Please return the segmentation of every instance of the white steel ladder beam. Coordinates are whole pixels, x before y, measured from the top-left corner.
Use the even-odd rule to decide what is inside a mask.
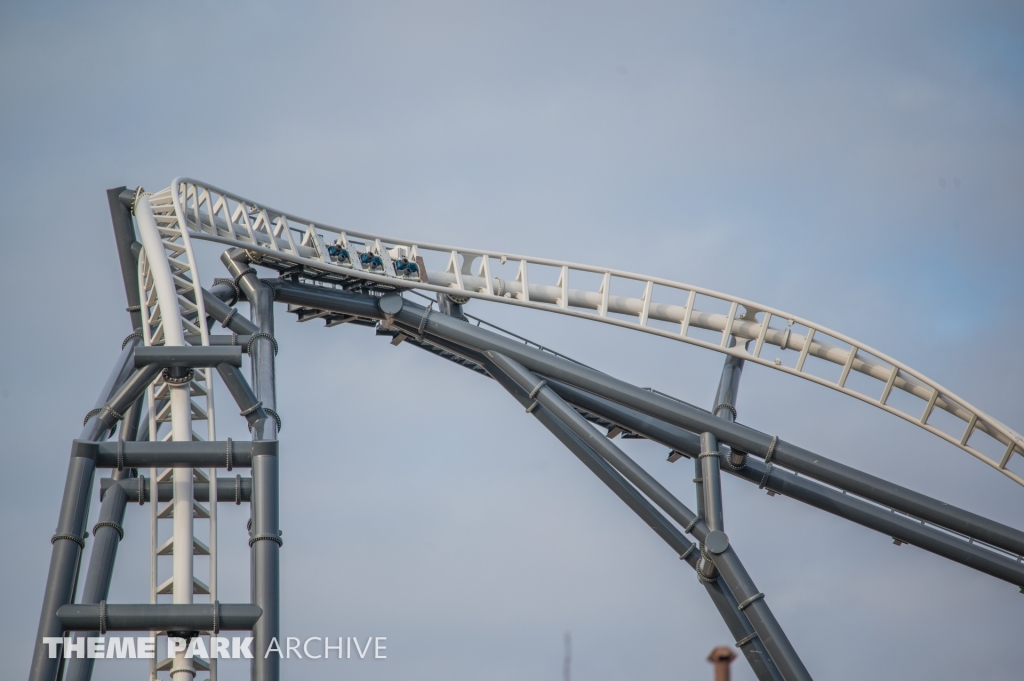
[[[206,184],[179,177],[169,189],[181,234],[240,248],[278,263],[300,265],[334,279],[356,278],[393,287],[424,290],[504,303],[583,318],[670,338],[731,355],[829,387],[873,405],[914,424],[973,455],[1024,486],[1024,478],[1006,468],[1014,453],[1024,455],[1024,437],[908,366],[854,339],[799,317],[737,297],[660,278],[570,262],[447,246],[338,229],[270,208]],[[384,267],[360,268],[355,248],[350,248],[350,261],[324,262],[314,246],[303,246],[300,239],[309,228],[326,242],[353,238],[364,241],[366,252],[400,249],[428,257],[425,281],[398,276],[388,258]],[[971,445],[961,430],[952,435],[929,423],[928,419],[889,403],[894,389],[930,404],[928,416],[936,407],[973,426],[970,433],[983,433],[1007,448],[996,458]],[[571,289],[568,284],[571,271],[598,274],[602,283],[598,290]],[[842,372],[838,380],[828,380],[804,368],[809,356],[837,366]],[[881,398],[851,387],[849,377],[854,372],[878,381]],[[795,367],[786,366],[780,359],[762,356],[767,345],[800,353]],[[655,285],[687,295],[685,305],[653,300]],[[641,298],[614,294],[610,290],[620,282],[641,283],[645,293]],[[720,302],[730,310],[728,314],[695,309],[696,296]],[[516,272],[514,281],[495,276],[494,262],[507,263]],[[558,274],[555,285],[537,283],[531,268]],[[692,328],[719,333],[715,343],[691,335]],[[261,226],[287,222],[304,228],[283,228],[276,233]],[[479,257],[486,263],[475,276],[469,267]],[[769,328],[772,319],[789,321],[787,329]],[[260,215],[259,228],[249,225],[250,212]],[[652,325],[651,321],[676,325],[677,331]],[[736,336],[736,347],[727,347],[729,335]],[[753,353],[746,350],[746,341],[756,341]],[[807,328],[806,334],[794,331],[793,324]],[[740,305],[747,311],[741,317],[734,314]],[[197,209],[199,203],[211,208],[205,212]],[[231,203],[248,210],[231,210]]]

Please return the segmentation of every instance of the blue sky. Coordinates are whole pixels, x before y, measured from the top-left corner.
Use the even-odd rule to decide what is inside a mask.
[[[908,363],[1018,430],[1022,429],[1024,190],[1024,12],[1010,3],[872,2],[825,6],[789,0],[733,3],[1,3],[0,11],[0,215],[4,237],[0,422],[6,434],[0,508],[12,550],[0,554],[1,596],[8,605],[0,652],[15,678],[26,674],[68,450],[129,329],[103,190],[122,184],[156,190],[183,174],[336,226],[640,271],[740,295],[835,328]],[[294,662],[285,673],[306,678],[560,678],[562,632],[572,629],[576,679],[707,678],[706,652],[729,639],[701,588],[654,536],[493,384],[406,347],[394,348],[364,330],[296,325],[281,309],[278,320],[285,540],[284,627],[295,635],[387,635],[390,659],[347,669]],[[728,531],[813,675],[819,678],[1018,678],[1024,598],[1006,584],[786,500],[729,482],[725,487]],[[904,422],[816,386],[755,367],[743,376],[740,420],[853,465],[1021,528],[1024,492],[1009,480]],[[471,311],[639,385],[652,385],[709,408],[722,359],[714,353],[587,323],[472,303]],[[112,601],[146,598],[145,517],[129,512]],[[647,443],[629,450],[683,499],[691,499],[690,471]],[[224,512],[225,569],[245,574],[244,518]],[[203,279],[223,276],[214,249],[205,249]],[[243,599],[248,587],[222,572],[224,589]],[[111,663],[102,670],[126,679],[136,670]],[[240,666],[224,668],[226,680],[246,676]],[[754,678],[741,662],[735,678]]]

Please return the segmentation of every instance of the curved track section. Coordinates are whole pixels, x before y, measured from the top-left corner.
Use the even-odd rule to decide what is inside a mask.
[[[174,488],[174,499],[160,509],[157,503],[150,503],[150,604],[158,604],[160,595],[171,596],[175,604],[192,604],[195,594],[208,594],[211,602],[217,601],[217,524],[216,469],[203,470],[180,467],[150,468],[149,478],[156,483],[171,482]],[[137,190],[133,207],[143,248],[138,261],[143,345],[210,345],[210,337],[200,280],[188,231],[155,219],[173,205],[168,189],[149,196]],[[172,384],[166,371],[147,387],[148,430],[150,441],[216,440],[214,412],[212,368],[190,370],[184,386]],[[156,671],[171,671],[172,681],[189,681],[195,677],[195,669],[210,670],[209,664],[187,659],[179,652],[172,658],[150,660],[150,677],[156,678]],[[193,482],[208,483],[212,496],[208,508],[193,500]],[[209,555],[209,584],[204,583],[195,574],[194,555]],[[160,555],[172,555],[172,574],[161,583],[158,578],[157,563]],[[195,536],[194,518],[209,518],[209,547]],[[159,543],[159,520],[172,526],[169,540]],[[206,429],[201,435],[193,428],[199,421],[206,421]],[[211,678],[216,679],[216,662],[214,658]]]
[[[276,210],[195,180],[180,178],[154,197],[153,211],[160,229],[247,250],[254,261],[282,272],[355,290],[427,290],[467,299],[474,298],[574,316],[674,339],[734,356],[823,385],[892,413],[964,450],[1024,486],[1024,478],[1007,468],[1015,454],[1024,456],[1024,437],[922,374],[871,347],[821,325],[765,305],[699,287],[618,270],[548,259],[425,243],[339,229]]]

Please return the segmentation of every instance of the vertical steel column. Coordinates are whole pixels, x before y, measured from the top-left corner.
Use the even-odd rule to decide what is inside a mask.
[[[253,629],[254,639],[253,677],[255,681],[278,681],[280,677],[280,657],[266,654],[272,638],[280,638],[280,549],[281,543],[279,521],[279,463],[275,447],[272,454],[254,454],[252,461],[252,491],[251,502],[252,524],[250,542],[253,570],[253,601],[263,609],[263,614]],[[254,388],[264,410],[276,418],[275,357],[277,345],[274,339],[273,290],[259,279],[241,251],[226,251],[221,259],[249,301],[252,321],[260,328],[254,336],[250,347]],[[253,431],[253,440],[277,440],[277,420],[268,418],[259,421]]]
[[[63,658],[49,659],[47,646],[43,642],[44,637],[61,637],[63,628],[55,613],[60,606],[73,602],[85,539],[91,488],[95,471],[95,463],[87,448],[73,445],[56,532],[51,540],[53,547],[29,677],[30,681],[53,681],[63,669]],[[112,401],[122,394],[122,389],[130,376],[138,383],[139,375],[131,373],[134,354],[134,344],[124,348],[100,393],[93,414],[87,419],[80,436],[80,440],[95,440],[105,435],[116,421],[114,414],[116,409],[107,408],[108,400]],[[130,400],[138,399],[136,394]]]
[[[93,543],[86,580],[81,599],[81,603],[98,604],[107,599],[119,543],[123,538],[123,525],[128,496],[120,485],[110,487],[102,502],[97,524],[93,528]],[[64,681],[89,681],[92,676],[95,660],[88,657],[70,659]],[[136,438],[143,398],[139,398],[127,412],[122,426],[121,441],[134,441]],[[125,479],[131,474],[131,469],[113,470],[111,477],[116,480]],[[82,632],[79,637],[99,636],[106,632]]]
[[[721,453],[719,444],[715,435],[709,432],[701,432],[700,437],[701,448],[696,463],[697,474],[696,479],[699,511],[711,531],[724,532],[724,514],[721,490]],[[725,359],[712,413],[730,421],[734,420],[736,413],[734,405],[738,391],[738,384],[743,365],[743,359],[729,355]],[[701,575],[708,579],[715,579],[718,573],[705,547],[702,542],[702,556]],[[735,338],[730,336],[729,347],[735,347]]]
[[[60,606],[73,602],[75,585],[84,545],[85,524],[88,518],[89,500],[96,462],[85,453],[85,448],[73,445],[57,528],[51,542],[53,546],[47,582],[29,677],[29,681],[55,681],[63,659],[49,659],[44,637],[61,637],[63,628],[55,613]]]
[[[132,245],[137,243],[130,209],[133,193],[124,186],[107,190],[108,202],[127,300],[133,330],[140,330],[142,325],[138,279],[137,257],[133,251]]]
[[[701,444],[701,452],[698,457],[702,481],[701,485],[705,507],[704,516],[706,523],[711,531],[724,531],[724,520],[721,490],[720,465],[720,458],[717,440],[713,434],[705,432],[700,434]]]

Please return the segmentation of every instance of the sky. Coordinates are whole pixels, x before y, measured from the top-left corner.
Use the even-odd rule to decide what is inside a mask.
[[[337,227],[631,270],[739,295],[831,327],[903,361],[1017,430],[1023,429],[1024,313],[1024,9],[1007,2],[747,3],[256,2],[0,3],[0,286],[0,407],[4,437],[0,500],[7,549],[0,552],[0,654],[13,679],[27,676],[68,452],[130,329],[104,191],[122,185],[156,191],[185,175]],[[366,328],[297,323],[278,307],[278,397],[282,451],[282,634],[293,636],[387,636],[387,660],[285,660],[285,679],[561,679],[564,632],[572,631],[574,680],[710,678],[707,652],[732,640],[697,580],[659,539],[495,383],[405,345],[395,348]],[[1019,679],[1024,599],[1013,586],[734,479],[724,480],[726,526],[734,545],[813,676],[823,679]],[[763,368],[747,366],[737,406],[742,423],[1014,527],[1024,528],[1024,491],[1016,483],[914,426],[828,389]],[[623,379],[711,408],[723,357],[679,342],[543,313],[472,302],[469,311]],[[148,592],[148,512],[129,506],[110,602],[145,602]],[[245,509],[225,504],[221,511],[221,601],[248,598]],[[659,446],[635,441],[624,448],[686,503],[693,505],[690,462],[667,463]],[[96,672],[110,679],[141,678],[145,664],[102,660]],[[201,246],[202,281],[224,276],[215,246]],[[221,436],[246,437],[237,417],[222,407]],[[248,678],[245,663],[222,664],[224,680]],[[741,659],[733,678],[755,678]]]

